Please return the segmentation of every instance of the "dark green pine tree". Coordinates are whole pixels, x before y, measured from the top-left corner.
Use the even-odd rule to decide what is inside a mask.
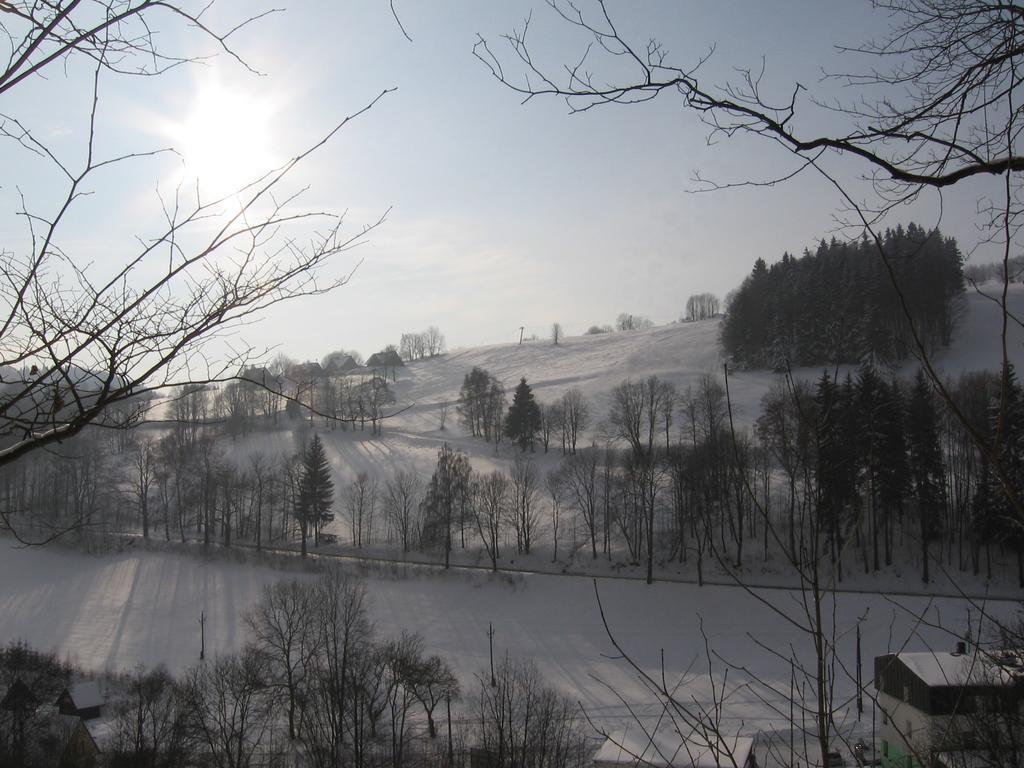
[[[863,495],[867,500],[867,540],[870,544],[870,566],[867,546],[864,549],[865,572],[880,570],[879,537],[883,530],[885,512],[881,498],[882,480],[886,458],[886,417],[885,408],[888,392],[885,384],[871,365],[863,365],[859,370],[855,388],[854,410],[858,424],[855,434],[860,468],[859,477]]]
[[[880,445],[882,462],[879,470],[879,498],[883,512],[885,563],[889,567],[893,560],[893,541],[895,529],[895,520],[903,520],[904,503],[911,489],[910,469],[907,456],[906,407],[903,390],[898,379],[894,379],[887,385],[883,384],[881,409],[879,414],[882,437]]]
[[[302,457],[302,466],[296,503],[296,516],[300,524],[301,534],[301,552],[304,557],[307,551],[307,540],[310,527],[317,531],[324,525],[333,520],[332,508],[334,488],[329,467],[322,442],[315,433],[312,441]]]
[[[817,382],[815,396],[818,414],[817,431],[817,478],[819,498],[818,513],[818,524],[827,537],[831,563],[841,581],[842,577],[841,557],[846,514],[851,507],[856,495],[856,446],[853,437],[854,428],[853,385],[849,376],[842,386],[837,386],[826,370]]]
[[[922,580],[926,583],[930,581],[928,543],[939,537],[942,531],[942,513],[946,499],[944,478],[945,470],[940,438],[939,417],[933,394],[923,372],[919,369],[914,382],[907,407],[907,438],[911,483],[919,517],[922,554]]]
[[[528,446],[532,452],[534,448],[535,439],[541,427],[541,414],[531,389],[524,376],[514,391],[512,404],[509,408],[505,426],[505,434],[514,442],[518,443],[523,453]]]
[[[994,448],[999,460],[999,467],[1013,488],[1024,488],[1024,395],[1012,364],[1008,364],[1004,370],[1002,381],[1002,392],[995,397],[991,407],[991,419]],[[993,514],[989,521],[991,537],[1010,547],[1017,554],[1019,583],[1024,588],[1024,535],[1010,499],[994,471],[990,471],[989,476],[992,487],[989,496]]]

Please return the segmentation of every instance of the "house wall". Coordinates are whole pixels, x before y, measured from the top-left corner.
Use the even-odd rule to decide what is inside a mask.
[[[885,692],[879,692],[877,704],[882,716],[882,724],[878,731],[881,739],[882,762],[883,768],[912,768],[921,764],[912,755],[927,753],[936,719],[913,706]]]

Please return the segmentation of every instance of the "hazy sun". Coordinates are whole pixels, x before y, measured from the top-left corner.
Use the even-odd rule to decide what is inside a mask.
[[[273,111],[269,100],[216,85],[207,85],[200,90],[182,122],[171,127],[174,146],[182,155],[186,181],[197,180],[205,196],[223,197],[238,191],[247,184],[257,179],[278,164],[274,156],[271,126]]]

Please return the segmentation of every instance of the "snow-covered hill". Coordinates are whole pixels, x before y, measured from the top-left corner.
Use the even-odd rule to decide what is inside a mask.
[[[56,549],[20,550],[0,539],[0,643],[18,638],[74,657],[93,668],[165,663],[178,670],[196,661],[199,611],[208,616],[208,640],[214,653],[236,650],[245,637],[241,614],[256,600],[261,586],[283,575],[271,568],[150,551],[88,557]],[[552,401],[573,385],[583,391],[598,418],[606,413],[609,391],[625,379],[657,375],[684,390],[705,375],[721,375],[717,320],[626,333],[566,339],[556,347],[547,341],[464,349],[401,370],[395,390],[404,412],[388,422],[382,438],[314,426],[325,439],[339,483],[364,470],[386,477],[396,467],[410,467],[427,477],[445,440],[467,451],[479,469],[508,463],[515,452],[507,445],[500,450],[464,435],[452,408],[445,431],[439,429],[441,403],[454,403],[464,375],[475,366],[486,368],[510,388],[524,375],[542,402]],[[495,623],[497,652],[538,661],[546,680],[582,702],[596,720],[619,723],[626,713],[617,696],[643,704],[651,701],[632,673],[611,658],[590,579],[550,575],[504,576],[437,574],[425,579],[397,579],[373,573],[369,579],[371,614],[382,635],[393,635],[404,629],[422,632],[429,648],[452,660],[467,691],[475,690],[475,675],[486,664],[488,622]],[[641,663],[656,670],[664,647],[667,676],[682,676],[691,663],[702,669],[703,628],[715,650],[735,664],[748,667],[783,691],[791,670],[764,648],[801,647],[807,639],[765,608],[762,597],[799,610],[799,596],[778,590],[755,595],[734,587],[598,579],[610,624]],[[960,635],[968,613],[962,601],[903,597],[896,604],[884,595],[845,594],[836,615],[838,635],[847,639],[858,616],[863,618],[865,653],[868,657],[907,642],[909,648],[945,647]],[[982,295],[967,296],[963,323],[952,348],[936,355],[936,365],[947,375],[999,365],[999,314],[995,305]],[[737,422],[747,425],[757,413],[758,401],[780,374],[739,371],[731,376],[730,385]],[[737,693],[727,715],[738,729],[768,724],[768,707],[741,694],[743,681],[731,677]],[[252,450],[291,452],[295,447],[291,428],[241,439],[232,450],[239,457]],[[1024,360],[1021,329],[1011,326],[1008,348],[1015,363]],[[917,622],[916,615],[929,610],[953,624],[945,631]],[[878,576],[890,588],[911,588],[911,583],[895,571]],[[1024,290],[1015,286],[1011,294],[1013,311],[1024,317]],[[700,698],[706,682],[691,670],[687,689]],[[1009,615],[1016,604],[1004,602],[986,609]],[[554,465],[559,456],[537,454],[541,466]],[[797,376],[817,377],[818,369],[797,372]]]
[[[384,475],[401,466],[428,476],[434,465],[438,449],[446,442],[466,452],[479,470],[508,465],[515,452],[507,444],[498,450],[478,439],[469,438],[458,421],[455,405],[464,376],[476,366],[487,370],[503,382],[509,394],[521,377],[527,378],[539,402],[553,402],[572,386],[578,388],[590,403],[592,427],[607,415],[612,388],[628,379],[637,380],[653,375],[673,383],[681,393],[708,375],[722,379],[724,359],[719,341],[719,319],[657,327],[647,330],[565,338],[556,346],[548,340],[459,349],[436,358],[413,362],[399,372],[394,388],[400,413],[387,421],[381,438],[313,425],[324,438],[338,482],[347,483],[358,471]],[[933,363],[944,376],[955,377],[965,371],[999,368],[1001,315],[994,300],[970,289],[965,297],[961,323],[951,347],[935,354]],[[749,427],[759,414],[761,397],[784,375],[763,370],[731,372],[729,386],[737,428]],[[241,455],[255,447],[274,453],[295,451],[293,436],[288,431],[255,436],[237,447]],[[1024,365],[1024,330],[1011,322],[1008,329],[1008,351],[1016,366]],[[1011,312],[1024,318],[1024,286],[1016,285],[1009,292]],[[822,374],[820,368],[794,369],[794,376],[813,380]],[[898,372],[909,377],[916,371],[917,362],[911,359]],[[448,403],[446,429],[440,430],[441,410]],[[537,457],[543,466],[556,460],[555,456]],[[986,292],[997,290],[997,286],[986,286]],[[587,441],[597,433],[591,428]]]

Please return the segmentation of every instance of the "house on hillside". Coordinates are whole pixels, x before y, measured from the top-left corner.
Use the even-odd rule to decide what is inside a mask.
[[[361,366],[349,355],[345,355],[340,357],[333,357],[329,360],[325,369],[326,374],[330,376],[343,375],[351,371],[359,368]]]
[[[368,358],[364,368],[381,371],[383,378],[387,379],[389,369],[391,373],[392,382],[396,380],[397,368],[405,365],[397,350],[390,348],[383,351],[375,353]]]
[[[280,391],[281,385],[280,377],[273,374],[264,367],[249,367],[241,370],[238,377],[244,382],[253,384],[274,391]]]
[[[77,683],[63,690],[54,704],[61,715],[76,716],[84,720],[96,719],[102,715],[102,709],[105,701],[98,683],[94,681],[87,681]]]
[[[289,368],[286,374],[287,378],[294,382],[303,383],[314,382],[326,378],[327,374],[319,363],[314,361],[294,365]]]
[[[1024,745],[1019,739],[1020,720],[1024,703],[1024,664],[1020,655],[1014,652],[990,653],[977,649],[970,653],[961,641],[953,651],[904,652],[876,657],[874,680],[881,716],[880,738],[883,768],[916,768],[924,765],[951,768],[987,763],[1009,750],[1018,754],[1008,756],[1013,764],[1022,764]]]
[[[756,768],[757,764],[753,749],[753,738],[737,736],[723,736],[711,744],[706,737],[695,733],[685,738],[675,729],[661,729],[652,734],[635,725],[609,735],[594,757],[594,768],[693,768]]]

